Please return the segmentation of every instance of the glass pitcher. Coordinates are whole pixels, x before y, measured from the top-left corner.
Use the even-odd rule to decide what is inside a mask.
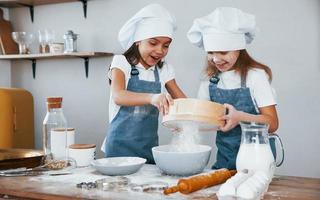
[[[284,158],[284,151],[282,143],[280,137],[276,134],[269,135],[268,132],[269,125],[260,123],[250,122],[240,122],[241,129],[242,131],[241,142],[239,150],[236,161],[236,167],[238,171],[245,169],[256,171],[263,171],[271,178],[272,178],[276,166],[280,166],[283,162]],[[274,138],[279,142],[281,149],[281,158],[278,163],[273,155],[269,142],[269,138]],[[276,158],[280,156],[277,155]]]

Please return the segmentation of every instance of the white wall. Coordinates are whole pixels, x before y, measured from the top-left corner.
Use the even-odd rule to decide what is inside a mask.
[[[3,87],[11,87],[11,65],[10,61],[2,61],[4,60],[0,61],[0,86]],[[9,18],[9,10],[6,8],[0,8],[3,10],[4,18],[4,19],[8,20]]]
[[[273,84],[277,91],[278,97],[278,109],[280,120],[280,127],[278,132],[281,136],[285,145],[286,157],[285,164],[276,170],[278,174],[299,176],[320,177],[320,132],[318,127],[320,108],[318,104],[320,100],[320,32],[319,28],[320,20],[320,2],[316,0],[302,1],[296,0],[270,1],[240,0],[236,1],[228,0],[221,1],[203,0],[194,1],[176,0],[149,1],[145,0],[107,0],[88,1],[88,18],[84,20],[81,3],[72,3],[49,5],[35,7],[35,22],[31,23],[28,8],[16,8],[10,10],[10,17],[15,30],[35,32],[40,29],[47,28],[53,28],[59,36],[58,40],[62,41],[61,37],[69,28],[80,34],[78,45],[79,51],[106,51],[120,53],[121,49],[117,41],[117,33],[123,23],[139,9],[150,2],[159,2],[176,15],[178,26],[176,37],[171,47],[167,60],[175,66],[177,81],[188,96],[195,98],[204,64],[205,53],[190,44],[186,37],[186,33],[194,18],[208,14],[217,6],[234,6],[256,15],[257,23],[261,29],[256,39],[249,48],[249,52],[258,60],[270,66],[274,75]],[[85,79],[83,61],[79,59],[59,60],[38,60],[37,65],[37,77],[33,81],[30,61],[16,61],[11,63],[12,87],[21,87],[27,89],[34,95],[35,103],[36,148],[41,148],[41,126],[45,113],[45,97],[51,95],[62,95],[64,99],[64,111],[70,125],[76,128],[76,141],[82,143],[96,143],[99,147],[106,132],[108,117],[108,104],[109,86],[107,82],[106,72],[110,63],[110,58],[90,59],[90,67],[89,78]],[[159,132],[161,143],[169,143],[171,135],[168,130],[161,127]],[[204,142],[213,144],[215,134],[206,134]],[[34,44],[33,51],[38,48]]]

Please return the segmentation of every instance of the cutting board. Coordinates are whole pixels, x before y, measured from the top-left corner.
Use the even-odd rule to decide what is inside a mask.
[[[14,41],[12,38],[11,34],[12,32],[12,27],[10,22],[4,19],[3,15],[3,11],[0,7],[0,47],[3,55],[4,54],[18,54],[18,46]]]

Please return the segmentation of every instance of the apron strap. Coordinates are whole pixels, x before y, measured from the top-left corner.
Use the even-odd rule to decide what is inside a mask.
[[[246,80],[242,75],[241,77],[241,87],[244,88],[246,87]]]
[[[215,74],[210,78],[210,82],[216,85],[217,85],[220,80],[219,75],[220,73],[219,72]]]
[[[138,77],[139,73],[138,69],[136,69],[136,68],[133,64],[131,67],[131,71],[130,75],[131,73],[131,78],[135,79],[139,79],[139,75]]]
[[[160,80],[158,70],[156,65],[155,67],[154,73],[155,81],[156,82],[160,82]]]

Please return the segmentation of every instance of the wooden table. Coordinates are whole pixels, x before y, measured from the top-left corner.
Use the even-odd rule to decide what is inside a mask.
[[[56,181],[49,181],[45,177],[44,179],[33,177],[0,177],[0,198],[6,198],[41,199],[50,199],[54,200],[75,199],[122,199],[127,200],[132,199],[137,200],[148,199],[173,199],[171,200],[180,199],[203,199],[201,200],[217,199],[215,193],[218,189],[218,187],[213,187],[187,195],[185,195],[178,193],[166,196],[159,192],[157,193],[152,193],[134,192],[126,190],[110,191],[103,191],[96,189],[89,190],[76,188],[76,184],[66,183],[61,179]],[[283,176],[275,176],[269,187],[268,192],[264,195],[264,199],[269,200],[320,200],[320,179]],[[92,179],[101,175],[90,168],[90,171],[82,172],[81,176],[87,175]],[[136,176],[145,176],[139,172],[138,172]],[[157,174],[158,179],[165,175]],[[64,177],[69,176],[73,179],[71,175],[64,175]],[[146,180],[148,179],[148,175],[146,175]],[[170,180],[175,179],[170,177]],[[143,171],[143,167],[140,171]]]

